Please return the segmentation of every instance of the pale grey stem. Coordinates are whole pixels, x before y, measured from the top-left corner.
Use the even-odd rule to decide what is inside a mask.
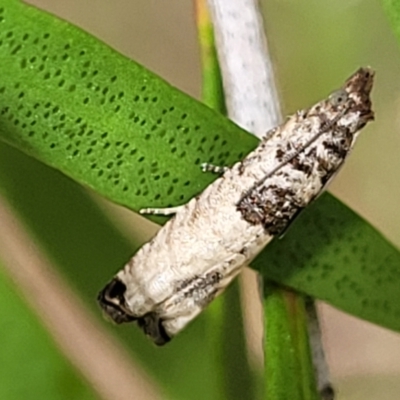
[[[229,117],[240,126],[261,138],[270,129],[282,122],[282,116],[274,76],[271,59],[269,54],[261,16],[257,0],[207,0],[213,21],[218,57],[222,75],[226,103]],[[321,333],[316,310],[312,301],[308,308],[308,328],[313,361],[320,394],[323,400],[330,400],[334,398],[334,394],[329,378],[329,373],[321,341]]]
[[[309,335],[309,341],[311,350],[317,384],[318,390],[320,394],[321,400],[333,400],[335,397],[332,385],[330,381],[329,370],[326,360],[325,354],[322,341],[320,324],[319,321],[315,302],[313,298],[307,296],[306,301],[307,323]]]
[[[229,118],[248,131],[261,138],[273,127],[279,124],[282,119],[272,66],[263,29],[262,19],[257,4],[255,0],[207,0],[213,24],[218,58],[221,69],[226,104]],[[252,271],[246,270],[241,275],[241,289],[247,339],[253,336],[254,340],[248,340],[249,356],[255,366],[262,363],[263,355],[262,344],[262,303],[247,294],[257,292],[260,277]]]
[[[224,89],[229,117],[240,126],[261,138],[269,129],[279,124],[282,119],[271,60],[269,56],[260,13],[255,0],[208,0],[210,11],[213,21],[219,61],[222,72]]]

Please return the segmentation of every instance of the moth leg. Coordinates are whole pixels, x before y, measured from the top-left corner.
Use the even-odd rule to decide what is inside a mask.
[[[184,205],[179,205],[181,206],[162,208],[148,208],[140,209],[139,212],[141,214],[164,215],[164,216],[173,215],[177,213],[178,211],[184,207]]]
[[[166,216],[175,214],[184,206],[180,204],[180,206],[164,208],[148,208],[140,209],[139,212],[141,214],[162,215]],[[219,174],[221,174],[225,172],[229,169],[228,167],[220,166],[215,165],[207,163],[202,163],[201,168],[203,172],[211,172]]]
[[[229,169],[229,167],[223,166],[219,166],[207,163],[202,163],[200,166],[203,172],[211,172],[219,174],[221,174],[225,172]]]

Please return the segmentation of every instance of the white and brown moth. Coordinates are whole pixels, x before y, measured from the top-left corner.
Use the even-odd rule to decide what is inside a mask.
[[[165,344],[201,312],[238,274],[264,247],[273,237],[281,235],[296,216],[322,192],[342,165],[354,145],[360,129],[373,119],[370,96],[374,72],[368,68],[361,68],[346,81],[343,87],[307,110],[299,111],[280,126],[270,131],[253,152],[232,167],[224,169],[223,175],[210,185],[199,195],[184,205],[168,209],[145,209],[142,213],[176,214],[156,235],[153,239],[142,247],[99,294],[98,300],[105,313],[117,323],[136,321],[146,334],[158,345]]]

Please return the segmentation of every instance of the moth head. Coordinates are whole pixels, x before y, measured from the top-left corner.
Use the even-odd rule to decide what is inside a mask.
[[[343,88],[331,95],[329,101],[333,107],[341,107],[349,111],[350,120],[352,115],[357,116],[354,120],[357,121],[357,126],[353,128],[357,130],[361,129],[368,122],[374,119],[374,114],[371,108],[372,105],[370,96],[374,80],[374,71],[370,68],[366,67],[358,70],[351,76],[346,81]]]
[[[99,294],[97,298],[98,302],[106,317],[110,319],[117,324],[137,321],[138,325],[144,332],[148,336],[152,339],[155,344],[162,345],[168,342],[171,338],[166,331],[163,325],[163,320],[154,312],[150,312],[142,316],[134,316],[130,311],[125,298],[126,286],[117,276],[111,281],[105,287]]]

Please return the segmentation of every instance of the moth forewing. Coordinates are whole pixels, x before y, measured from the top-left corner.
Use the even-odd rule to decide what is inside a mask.
[[[359,130],[369,121],[373,119],[370,97],[373,81],[373,71],[368,68],[361,68],[346,81],[343,87],[309,109],[298,112],[279,127],[271,131],[252,153],[231,168],[225,169],[223,175],[210,185],[198,196],[182,206],[168,209],[166,213],[175,212],[174,216],[156,235],[151,241],[143,246],[105,288],[100,293],[98,299],[103,310],[117,323],[137,321],[139,326],[159,345],[166,343],[200,313],[264,247],[274,237],[282,234],[299,212],[321,193],[343,163],[353,146]]]

